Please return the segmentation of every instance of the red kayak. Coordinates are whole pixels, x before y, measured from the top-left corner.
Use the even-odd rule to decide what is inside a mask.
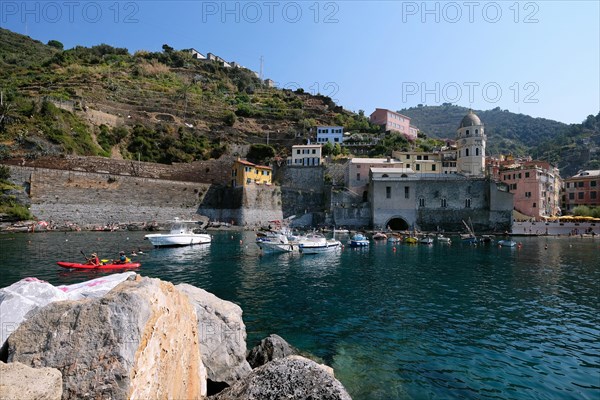
[[[128,269],[139,268],[142,264],[138,262],[132,262],[120,264],[110,263],[106,264],[102,264],[97,266],[90,264],[86,264],[67,262],[57,262],[58,265],[64,268],[73,269],[88,269],[92,270],[97,269]]]

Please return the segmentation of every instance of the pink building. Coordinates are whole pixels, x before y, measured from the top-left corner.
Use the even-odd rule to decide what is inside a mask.
[[[395,131],[403,134],[410,140],[415,140],[417,137],[417,128],[410,125],[410,118],[404,115],[385,109],[377,108],[370,116],[370,121],[371,123],[383,126],[385,131]]]
[[[563,199],[563,206],[564,210],[570,212],[577,206],[600,207],[600,170],[588,170],[586,171],[581,171],[576,175],[565,180]]]
[[[507,184],[510,192],[514,194],[514,210],[536,219],[553,216],[560,215],[560,194],[562,182],[558,169],[545,161],[527,159],[519,160],[509,157],[498,159],[492,159],[488,158],[489,164],[487,169],[492,178],[499,180]]]

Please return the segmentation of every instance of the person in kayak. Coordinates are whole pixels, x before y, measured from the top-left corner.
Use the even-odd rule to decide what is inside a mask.
[[[125,264],[130,262],[131,260],[126,256],[124,251],[120,251],[119,255],[119,259],[115,261],[115,264]]]
[[[87,259],[87,264],[97,266],[101,265],[101,262],[99,258],[96,253],[92,253],[90,257],[90,258]]]

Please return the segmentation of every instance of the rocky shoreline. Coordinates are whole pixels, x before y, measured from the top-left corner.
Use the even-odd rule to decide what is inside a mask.
[[[240,307],[201,289],[187,284],[174,285],[168,282],[127,272],[103,277],[79,284],[56,287],[34,278],[27,278],[0,290],[0,311],[3,323],[0,338],[0,398],[41,399],[101,398],[122,399],[156,399],[161,398],[198,399],[351,399],[342,384],[335,378],[332,369],[303,356],[277,335],[270,335],[248,353],[246,343],[246,332]]]

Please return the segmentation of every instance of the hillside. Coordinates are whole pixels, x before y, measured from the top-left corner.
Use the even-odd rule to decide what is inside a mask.
[[[542,118],[534,118],[527,115],[513,113],[498,107],[491,110],[474,110],[485,125],[488,138],[487,153],[492,155],[511,154],[518,156],[528,155],[550,161],[560,167],[562,177],[571,176],[581,169],[600,169],[600,113],[596,116],[590,116],[581,124],[567,124]],[[447,104],[439,106],[421,106],[398,110],[402,114],[410,117],[412,123],[424,134],[433,138],[454,138],[458,124],[469,108]]]
[[[295,92],[266,87],[250,70],[242,68],[226,68],[217,62],[196,60],[186,51],[178,51],[164,44],[162,52],[139,51],[132,55],[128,50],[103,44],[89,48],[81,47],[66,50],[56,41],[46,45],[27,37],[0,28],[0,77],[3,102],[0,108],[0,158],[19,156],[31,158],[47,155],[71,154],[120,158],[135,158],[144,161],[168,163],[210,159],[232,151],[239,145],[269,142],[280,156],[285,156],[288,148],[309,138],[310,128],[319,124],[343,124],[347,130],[377,131],[369,124],[367,118],[345,111],[326,96],[306,94],[301,88]]]
[[[380,133],[380,127],[370,124],[364,112],[352,113],[335,104],[329,97],[305,93],[302,89],[293,91],[267,87],[252,71],[242,68],[226,68],[217,62],[195,60],[187,50],[176,50],[165,44],[162,52],[137,51],[133,55],[126,49],[103,44],[89,48],[81,47],[65,50],[60,42],[52,41],[46,44],[0,28],[0,159],[72,155],[96,156],[164,163],[181,163],[219,158],[223,154],[242,155],[250,144],[268,144],[273,149],[265,153],[285,158],[291,145],[303,143],[314,136],[310,128],[319,125],[342,125],[348,133],[361,132],[352,139],[366,143]],[[582,124],[567,125],[559,122],[496,109],[485,111],[476,110],[488,129],[488,154],[534,155],[556,163],[565,177],[583,168],[600,168],[598,152],[599,116],[589,118]],[[410,143],[401,135],[386,135],[368,156],[387,156],[393,150],[421,149],[430,150],[440,146],[439,138],[454,138],[458,123],[467,112],[467,108],[446,104],[440,106],[419,106],[398,111],[409,116],[422,133],[416,143]]]

